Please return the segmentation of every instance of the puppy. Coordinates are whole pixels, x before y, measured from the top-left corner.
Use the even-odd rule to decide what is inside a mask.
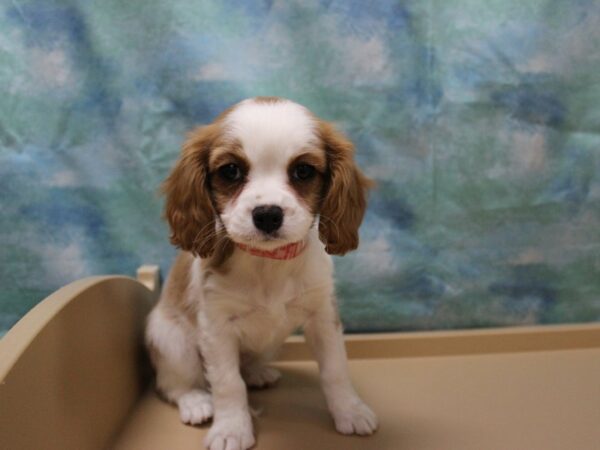
[[[358,229],[364,214],[369,181],[354,164],[352,143],[335,129],[295,102],[273,97],[259,97],[243,101],[221,114],[212,124],[194,130],[184,144],[180,158],[164,184],[166,215],[172,231],[171,242],[182,249],[167,279],[160,300],[149,316],[145,339],[157,377],[157,389],[165,399],[177,405],[183,423],[198,424],[214,418],[204,444],[211,450],[251,448],[255,442],[245,386],[260,387],[276,383],[281,373],[268,365],[288,335],[300,327],[318,362],[322,387],[337,430],[345,434],[371,435],[378,426],[375,414],[356,394],[349,379],[341,325],[334,296],[332,254],[341,255],[358,247]]]

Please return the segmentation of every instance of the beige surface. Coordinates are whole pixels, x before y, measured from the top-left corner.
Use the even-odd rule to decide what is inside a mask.
[[[288,341],[278,364],[284,375],[278,387],[249,394],[252,406],[263,411],[254,421],[257,434],[257,450],[308,449],[423,449],[600,450],[600,324],[518,328],[510,329],[350,336],[347,341],[351,373],[358,391],[380,416],[380,430],[372,437],[347,437],[336,434],[318,385],[316,365],[310,360],[303,339],[295,337]],[[208,428],[181,425],[176,409],[162,402],[147,387],[147,375],[141,352],[141,335],[144,317],[157,292],[158,278],[155,268],[144,268],[139,276],[145,285],[124,277],[104,277],[84,280],[65,287],[37,306],[0,341],[0,449],[96,449],[109,448],[143,450],[164,449],[202,449],[202,439]]]
[[[352,377],[358,390],[367,402],[373,406],[380,419],[380,429],[372,437],[349,437],[336,434],[319,389],[315,364],[307,362],[290,362],[279,364],[284,375],[279,386],[269,390],[254,392],[250,396],[252,406],[263,410],[261,416],[254,420],[258,438],[256,449],[357,449],[376,449],[439,450],[444,449],[571,450],[600,449],[600,349],[591,349],[491,355],[357,360],[351,362]],[[165,449],[201,449],[207,426],[194,428],[180,424],[176,409],[162,402],[149,391],[133,413],[116,446],[119,450],[132,449],[158,450]]]
[[[513,353],[551,350],[596,348],[600,347],[600,322],[589,324],[513,327],[484,329],[423,332],[358,334],[345,336],[346,346],[349,359],[364,359],[462,355],[474,355],[496,353]],[[302,336],[292,336],[287,340],[279,359],[285,361],[313,360]]]

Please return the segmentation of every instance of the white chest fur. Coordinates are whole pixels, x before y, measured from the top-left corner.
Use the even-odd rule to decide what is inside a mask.
[[[238,335],[242,351],[254,353],[273,353],[293,331],[304,324],[324,301],[330,301],[333,292],[331,259],[318,245],[314,246],[309,245],[303,254],[292,260],[282,261],[252,256],[239,250],[233,255],[229,271],[225,274],[214,273],[207,276],[202,284],[203,302],[200,312],[201,317],[200,326],[216,326],[229,328],[231,332]]]

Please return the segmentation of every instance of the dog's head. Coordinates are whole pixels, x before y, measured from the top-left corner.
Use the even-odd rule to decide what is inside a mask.
[[[304,107],[285,99],[260,97],[243,101],[223,113],[212,124],[195,129],[185,141],[180,158],[162,187],[166,196],[166,215],[172,230],[171,240],[173,244],[202,257],[211,255],[221,239],[266,250],[270,250],[303,239],[318,218],[320,238],[325,244],[328,253],[340,255],[358,247],[358,229],[365,211],[367,190],[371,183],[354,164],[352,143],[331,125],[317,118]]]

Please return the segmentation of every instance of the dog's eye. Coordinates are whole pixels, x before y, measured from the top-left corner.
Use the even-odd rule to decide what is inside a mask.
[[[224,179],[228,181],[238,181],[241,177],[242,174],[239,166],[233,163],[230,163],[219,167],[218,172],[220,176]]]
[[[303,163],[299,163],[301,164],[296,165],[294,169],[292,174],[294,178],[301,181],[305,181],[310,179],[314,177],[316,173],[316,168],[311,165]]]

